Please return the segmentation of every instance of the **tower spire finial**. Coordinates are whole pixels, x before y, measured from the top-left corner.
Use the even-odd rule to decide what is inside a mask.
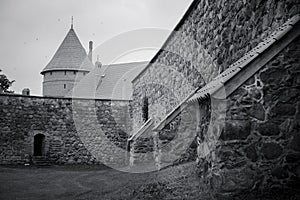
[[[71,29],[73,29],[73,17],[72,15],[71,22]]]

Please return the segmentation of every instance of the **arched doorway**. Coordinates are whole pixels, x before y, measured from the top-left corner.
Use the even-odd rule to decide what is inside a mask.
[[[44,145],[45,147],[44,143],[45,137],[43,134],[38,134],[34,136],[34,156],[43,156],[44,152]]]

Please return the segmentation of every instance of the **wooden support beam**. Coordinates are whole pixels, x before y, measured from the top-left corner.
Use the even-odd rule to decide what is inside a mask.
[[[196,88],[177,106],[170,112],[166,115],[166,117],[162,120],[154,127],[153,131],[155,131],[157,132],[161,130],[165,127],[165,125],[171,122],[177,116],[179,115],[182,110],[186,108],[187,104],[186,103],[200,88]]]
[[[128,141],[134,140],[135,139],[144,133],[152,130],[153,128],[153,122],[152,118],[149,118],[143,125],[143,126],[134,133],[132,134],[130,138],[128,138]]]

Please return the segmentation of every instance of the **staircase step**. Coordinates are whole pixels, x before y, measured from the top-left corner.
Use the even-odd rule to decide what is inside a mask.
[[[32,160],[34,165],[39,166],[50,166],[51,164],[50,162],[46,157],[42,156],[34,156]]]

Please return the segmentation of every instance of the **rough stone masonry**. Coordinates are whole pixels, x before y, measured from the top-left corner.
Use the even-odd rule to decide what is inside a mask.
[[[300,13],[300,2],[296,0],[246,0],[233,1],[229,0],[212,1],[208,0],[195,0],[170,37],[148,66],[133,82],[133,102],[97,100],[78,99],[74,102],[66,98],[45,98],[15,95],[0,95],[0,149],[0,158],[1,164],[25,163],[30,161],[34,151],[33,146],[34,137],[39,134],[45,135],[44,154],[52,162],[60,164],[91,164],[103,162],[119,165],[126,165],[128,161],[126,152],[128,133],[141,127],[144,122],[143,103],[147,97],[148,107],[148,115],[157,123],[193,90],[206,84],[264,39],[290,17]],[[256,189],[265,190],[275,188],[300,188],[300,123],[300,98],[300,68],[299,64],[300,52],[299,38],[297,38],[258,72],[226,99],[225,124],[223,129],[212,129],[212,135],[220,135],[214,149],[203,157],[201,151],[196,153],[197,143],[193,142],[182,160],[198,160],[198,175],[212,185],[212,191],[223,196]],[[131,150],[135,153],[153,152],[148,159],[157,161],[156,156],[166,154],[157,160],[162,163],[172,163],[176,152],[171,149],[161,152],[161,148],[171,143],[174,138],[194,133],[200,143],[205,139],[209,122],[213,115],[211,103],[189,108],[157,134],[136,140]],[[105,138],[121,148],[116,149],[106,145]],[[74,110],[73,103],[81,105]],[[79,119],[80,123],[75,123],[75,119]],[[115,113],[125,113],[119,116]],[[120,156],[113,158],[112,154]],[[184,148],[178,145],[178,149]]]
[[[202,158],[203,152],[198,153],[199,176],[210,182],[217,194],[228,195],[256,189],[287,188],[300,189],[300,172],[299,109],[300,101],[299,78],[300,38],[297,38],[257,73],[247,81],[226,99],[225,122],[224,128],[214,128],[212,135],[219,136],[214,150]],[[223,0],[219,1],[195,0],[164,45],[148,66],[133,82],[134,90],[132,106],[133,110],[133,128],[137,129],[144,123],[143,114],[143,99],[147,98],[149,103],[149,117],[153,117],[155,125],[160,121],[194,89],[205,85],[255,46],[291,17],[300,13],[300,2],[293,0],[266,0],[237,1]],[[162,154],[160,149],[153,148],[157,142],[164,146],[180,135],[187,135],[191,132],[196,132],[200,142],[204,141],[210,119],[213,115],[211,106],[208,102],[197,108],[198,112],[193,114],[198,120],[198,127],[187,125],[181,131],[177,131],[182,115],[178,116],[175,120],[165,126],[164,130],[147,138],[138,139],[132,148],[132,152],[138,154],[135,158],[136,162],[148,160],[156,160],[156,155]],[[184,160],[195,159],[195,143],[193,142],[190,149],[186,152]],[[155,151],[152,158],[143,158],[143,151]],[[159,158],[161,163],[167,163],[172,154],[172,150],[168,149],[168,158]]]
[[[96,164],[105,163],[111,166],[123,166],[127,164],[126,149],[127,139],[132,126],[128,108],[128,101],[120,101],[81,99],[62,98],[40,97],[16,95],[6,95],[0,94],[0,131],[1,135],[0,140],[0,164],[31,164],[34,158],[34,137],[39,134],[44,136],[42,156],[46,158],[50,163],[57,164]]]

